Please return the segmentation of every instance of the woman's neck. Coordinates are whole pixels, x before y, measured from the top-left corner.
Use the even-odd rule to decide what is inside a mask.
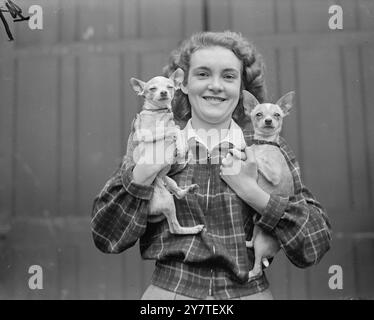
[[[202,141],[208,148],[210,150],[226,137],[229,131],[230,126],[231,122],[231,119],[218,124],[212,124],[204,122],[197,118],[191,117],[191,124],[196,133]]]

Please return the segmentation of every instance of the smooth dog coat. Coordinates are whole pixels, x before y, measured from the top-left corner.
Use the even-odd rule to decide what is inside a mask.
[[[279,140],[279,134],[282,128],[283,118],[288,115],[293,103],[294,92],[290,92],[281,97],[275,104],[269,103],[260,104],[252,94],[247,91],[243,91],[243,104],[246,116],[250,117],[254,130],[254,144],[250,146],[254,153],[258,168],[258,184],[265,192],[284,196],[288,196],[294,194],[294,185],[291,172],[283,155],[278,146]],[[248,247],[254,247],[255,258],[254,267],[249,273],[249,281],[262,275],[262,262],[266,266],[270,265],[267,259],[271,251],[275,251],[280,244],[275,244],[263,230],[255,225],[252,240],[246,243]],[[237,157],[242,158],[242,153],[236,150],[232,154]],[[265,242],[273,246],[264,246]]]
[[[153,183],[154,187],[154,192],[149,204],[149,222],[158,222],[163,220],[166,216],[170,232],[174,234],[194,234],[198,233],[203,229],[204,225],[198,225],[190,227],[182,227],[177,220],[176,211],[173,194],[178,198],[184,198],[188,192],[194,192],[198,187],[196,184],[188,186],[183,189],[179,188],[174,180],[167,176],[172,164],[177,163],[187,165],[186,156],[188,152],[188,146],[181,134],[179,127],[175,125],[171,108],[171,102],[174,96],[175,90],[179,89],[180,85],[183,81],[184,73],[182,69],[177,69],[169,78],[158,76],[146,82],[131,77],[130,82],[133,88],[137,93],[145,98],[143,109],[137,116],[134,122],[134,142],[136,145],[133,152],[134,162],[141,164],[157,164],[169,163],[156,177]]]

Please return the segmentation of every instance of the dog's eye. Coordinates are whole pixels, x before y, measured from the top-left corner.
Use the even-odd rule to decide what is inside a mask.
[[[256,114],[257,117],[262,117],[263,115],[263,113],[259,112],[257,113]]]
[[[274,113],[275,118],[276,117],[280,117],[280,114],[278,113]]]
[[[152,87],[149,89],[151,92],[154,92],[158,89],[156,87]]]
[[[174,89],[174,87],[173,86],[169,86],[166,88],[170,89]]]

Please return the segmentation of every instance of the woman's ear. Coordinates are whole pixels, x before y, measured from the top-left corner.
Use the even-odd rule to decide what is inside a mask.
[[[180,86],[181,91],[185,94],[187,95],[188,94],[188,90],[186,86],[185,86],[183,82],[182,82]]]

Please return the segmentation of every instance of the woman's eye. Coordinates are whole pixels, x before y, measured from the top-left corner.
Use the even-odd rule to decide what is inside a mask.
[[[261,112],[257,112],[259,113],[256,113],[257,118],[258,117],[262,117],[263,114]]]
[[[226,74],[224,77],[224,78],[229,79],[231,80],[235,78],[235,76],[231,74]]]
[[[199,77],[203,77],[207,76],[207,73],[205,72],[199,72],[198,75]]]

